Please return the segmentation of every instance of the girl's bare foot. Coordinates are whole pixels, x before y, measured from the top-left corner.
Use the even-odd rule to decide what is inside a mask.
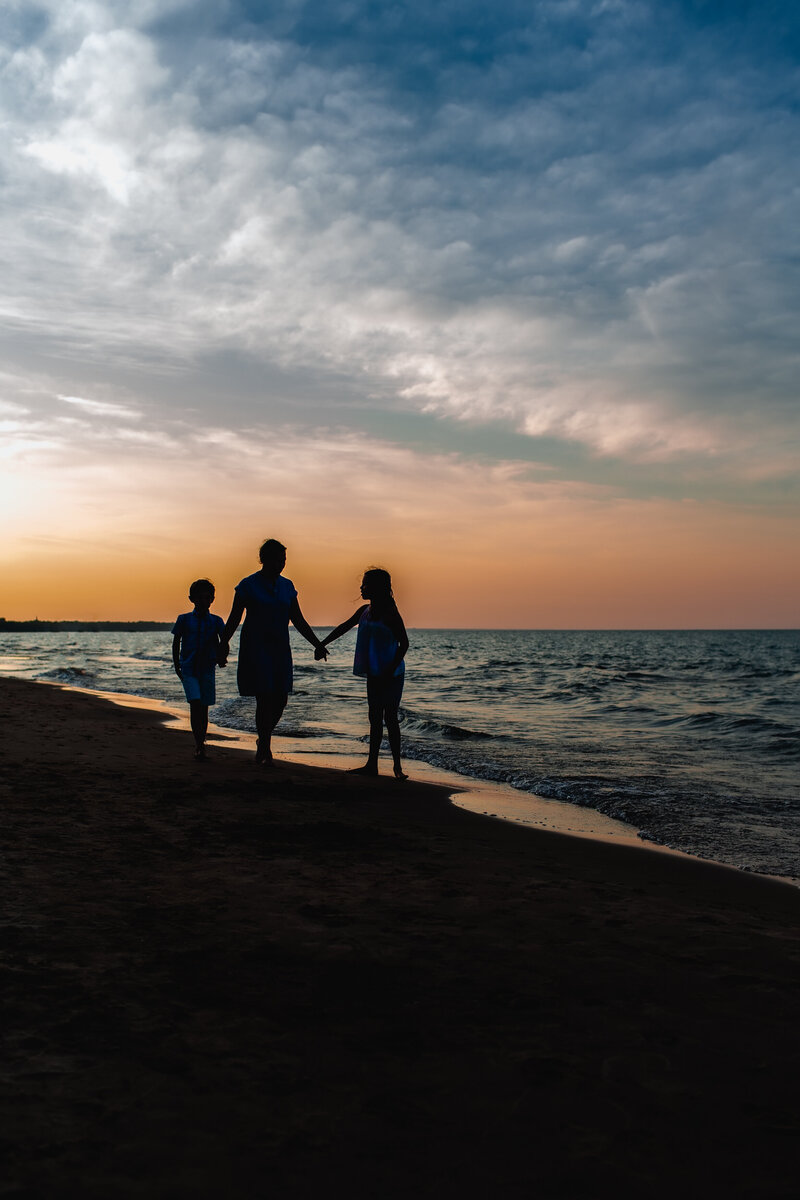
[[[196,761],[207,761],[207,757],[206,752],[204,746],[198,746],[195,750],[194,757]]]
[[[271,764],[272,760],[271,746],[263,744],[261,739],[258,739],[255,759],[256,763],[263,764]]]
[[[408,779],[407,774],[403,772],[402,767],[396,764],[393,769],[394,773],[394,777],[399,781],[403,781]]]

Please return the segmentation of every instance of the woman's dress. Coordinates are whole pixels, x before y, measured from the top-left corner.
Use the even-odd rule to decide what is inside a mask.
[[[235,590],[245,607],[245,616],[240,638],[237,674],[238,691],[241,695],[250,696],[272,693],[288,694],[292,691],[293,681],[289,631],[290,609],[297,592],[292,582],[281,575],[271,582],[260,571],[240,581]]]

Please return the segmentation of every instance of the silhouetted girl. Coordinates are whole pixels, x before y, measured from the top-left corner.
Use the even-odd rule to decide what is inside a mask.
[[[242,617],[246,613],[239,646],[237,681],[240,695],[256,697],[256,724],[258,736],[256,760],[264,765],[272,762],[271,735],[283,712],[293,685],[292,663],[288,627],[289,621],[314,646],[318,657],[327,657],[323,646],[301,613],[293,583],[281,575],[286,561],[286,547],[274,539],[267,539],[258,551],[262,569],[237,584],[235,599],[221,639],[220,663],[227,658],[228,644]]]
[[[323,641],[321,649],[315,652],[315,658],[324,657],[324,647],[357,625],[358,629],[353,670],[355,675],[366,676],[370,729],[369,754],[367,762],[357,773],[378,776],[378,761],[385,725],[392,755],[395,778],[402,780],[407,778],[402,769],[400,754],[400,737],[398,710],[404,683],[404,658],[409,646],[407,634],[393,597],[390,574],[381,568],[371,568],[364,573],[361,586],[361,597],[370,602],[359,607],[352,617],[335,628]]]

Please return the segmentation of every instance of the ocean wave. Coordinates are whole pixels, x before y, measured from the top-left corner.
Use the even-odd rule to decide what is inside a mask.
[[[452,740],[487,740],[497,736],[485,732],[472,730],[452,724],[421,716],[401,707],[399,711],[403,732],[436,736]]]
[[[542,700],[563,702],[570,703],[574,701],[581,701],[598,696],[608,691],[608,685],[607,681],[598,682],[594,681],[576,681],[572,684],[554,688],[542,694]]]
[[[792,725],[780,721],[753,715],[739,715],[714,711],[707,711],[674,716],[670,718],[663,718],[655,724],[709,731],[722,735],[740,735],[744,733],[751,735],[764,735],[782,738],[798,739],[800,731]]]
[[[66,684],[74,684],[78,686],[89,686],[97,680],[94,673],[88,669],[64,665],[56,667],[36,675],[37,680],[58,682]]]
[[[620,704],[610,703],[602,706],[602,713],[606,715],[613,715],[617,714],[630,715],[653,715],[659,711],[650,705],[632,703],[626,704]]]

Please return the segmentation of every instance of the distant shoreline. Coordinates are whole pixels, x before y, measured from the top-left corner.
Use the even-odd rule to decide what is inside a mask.
[[[168,630],[172,628],[172,622],[145,621],[85,621],[69,620],[57,621],[36,619],[19,621],[0,618],[0,632],[28,632],[32,631],[57,632],[146,632]]]

